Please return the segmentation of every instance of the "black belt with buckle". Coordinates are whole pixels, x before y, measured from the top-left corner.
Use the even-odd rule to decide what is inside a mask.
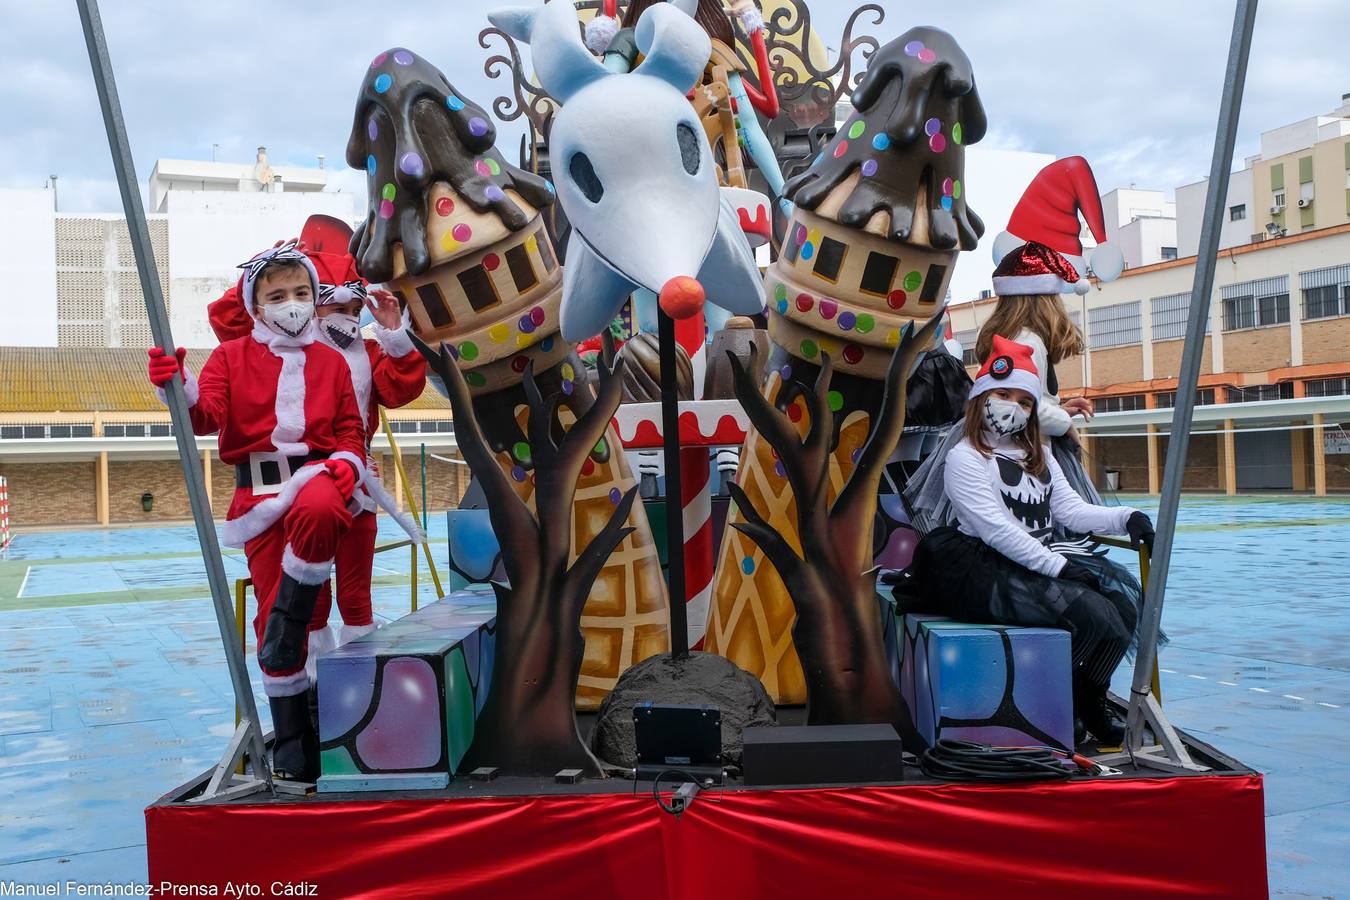
[[[264,460],[259,465],[264,486],[274,486],[282,483],[280,460]],[[289,475],[292,475],[307,463],[328,458],[326,454],[313,452],[303,456],[287,457],[284,461],[289,469]],[[250,464],[236,464],[236,488],[253,488],[254,484]]]

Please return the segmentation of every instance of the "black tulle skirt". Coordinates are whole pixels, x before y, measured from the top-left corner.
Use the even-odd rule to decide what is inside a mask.
[[[926,352],[907,381],[905,427],[945,427],[953,424],[962,418],[972,384],[972,380],[960,360],[941,346]]]
[[[903,596],[896,596],[902,609],[951,617],[966,622],[1066,628],[1065,609],[1094,590],[1080,582],[1046,576],[1016,563],[980,540],[964,534],[953,527],[942,526],[931,531],[918,544],[909,578],[904,579]],[[1094,573],[1104,595],[1115,595],[1137,611],[1142,612],[1143,593],[1138,580],[1127,570],[1104,555],[1073,555],[1073,562]],[[1137,632],[1127,636],[1132,651],[1137,643]]]

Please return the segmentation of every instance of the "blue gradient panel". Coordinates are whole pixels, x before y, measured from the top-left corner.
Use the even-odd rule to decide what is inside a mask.
[[[898,679],[917,734],[930,745],[940,738],[963,740],[999,746],[1051,745],[1069,749],[1073,743],[1070,634],[1058,629],[968,624],[933,616],[904,615],[897,632],[903,635]]]

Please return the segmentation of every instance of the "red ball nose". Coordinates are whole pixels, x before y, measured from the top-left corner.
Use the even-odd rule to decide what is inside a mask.
[[[700,283],[694,277],[678,276],[669,280],[662,288],[659,299],[660,306],[672,319],[679,320],[686,319],[699,313],[704,303],[705,293]]]

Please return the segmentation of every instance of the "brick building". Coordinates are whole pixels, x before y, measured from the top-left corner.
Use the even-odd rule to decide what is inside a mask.
[[[0,475],[8,480],[12,526],[125,524],[188,519],[191,514],[169,416],[146,382],[144,349],[0,348]],[[458,459],[448,402],[429,388],[419,401],[388,414],[419,507],[422,489],[420,448],[445,459]],[[432,513],[457,506],[469,483],[468,467],[428,457],[425,494]],[[214,512],[222,519],[234,490],[234,470],[219,461],[214,435],[196,439]],[[372,447],[387,488],[404,505],[403,488],[398,484],[388,442],[381,434]],[[188,367],[199,372],[209,351],[189,351]]]
[[[1226,491],[1350,491],[1350,406],[1350,223],[1235,246],[1221,251],[1211,303],[1185,485],[1188,489]],[[1062,396],[1086,396],[1100,413],[1086,433],[1089,464],[1101,485],[1113,478],[1121,490],[1156,492],[1160,484],[1195,267],[1193,256],[1126,270],[1115,283],[1096,283],[1086,296],[1062,296],[1067,312],[1083,328],[1089,350],[1056,366]],[[975,339],[995,300],[987,299],[951,308],[954,336],[968,349],[967,362],[972,364]]]

